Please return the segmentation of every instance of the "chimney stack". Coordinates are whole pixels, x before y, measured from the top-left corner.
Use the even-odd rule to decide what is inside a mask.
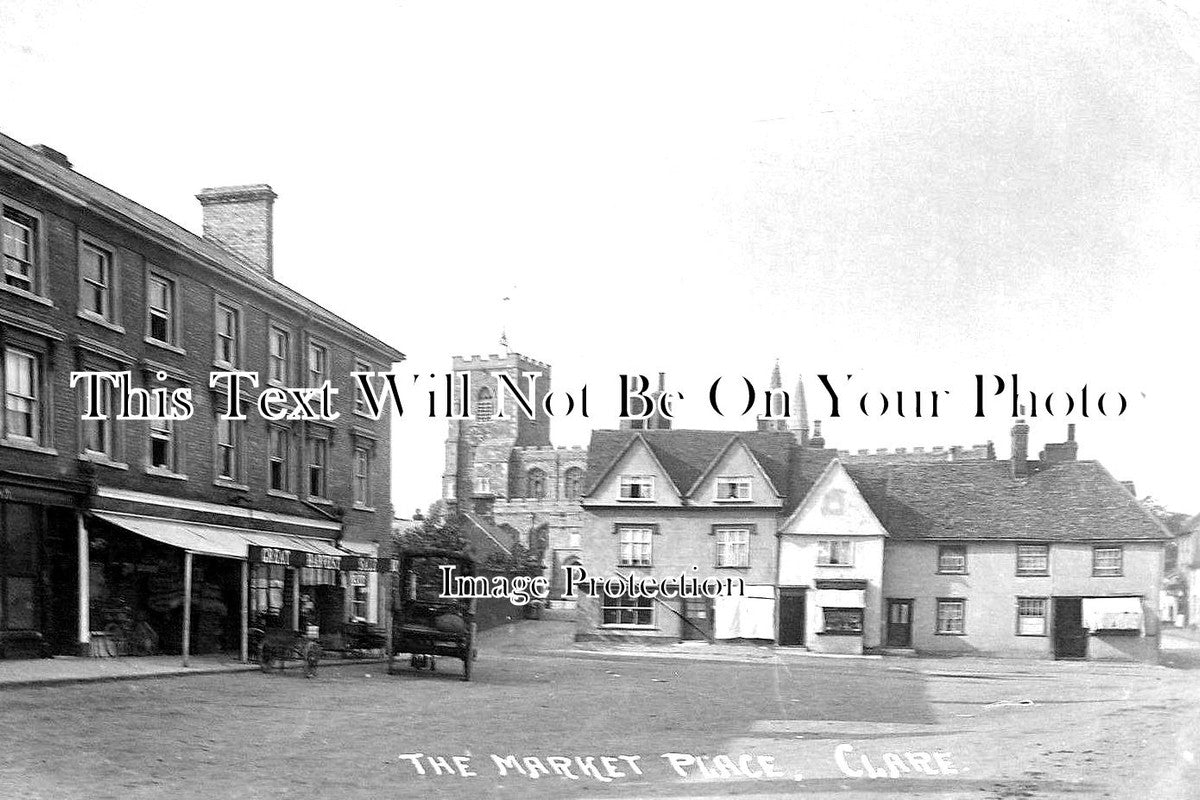
[[[203,208],[203,236],[239,256],[257,270],[269,276],[273,276],[273,204],[277,196],[268,184],[254,184],[241,186],[206,188],[196,196]]]
[[[72,165],[66,155],[55,149],[43,144],[37,144],[32,146],[33,150],[43,157],[67,169],[72,169]]]
[[[1075,423],[1069,423],[1067,430],[1067,441],[1058,443],[1047,443],[1045,448],[1040,455],[1040,459],[1047,466],[1077,460],[1078,445],[1075,440]]]
[[[1028,454],[1029,426],[1023,418],[1019,418],[1011,429],[1011,470],[1014,478],[1022,478],[1027,476],[1029,467],[1028,460]],[[1020,413],[1025,414],[1023,406]]]
[[[812,438],[808,441],[809,446],[820,449],[825,448],[825,440],[822,435],[821,430],[821,420],[816,420],[814,423],[814,432]]]

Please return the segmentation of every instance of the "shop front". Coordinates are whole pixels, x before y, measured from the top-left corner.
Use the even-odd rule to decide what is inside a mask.
[[[0,470],[0,658],[33,658],[75,651],[77,609],[73,589],[75,585],[73,569],[77,549],[78,507],[88,490],[84,483]]]
[[[386,593],[388,576],[398,570],[396,559],[379,559],[369,549],[375,546],[343,542],[338,553],[291,549],[285,547],[253,545],[248,548],[250,571],[249,619],[252,628],[294,630],[319,641],[325,650],[342,650],[349,646],[344,632],[347,623],[354,625],[378,625],[378,600],[381,582]]]
[[[338,542],[335,538],[239,527],[107,510],[88,513],[88,546],[79,573],[80,608],[88,609],[84,651],[95,656],[179,654],[186,665],[191,655],[223,653],[249,660],[251,629],[285,628],[320,640],[324,649],[342,649],[342,628],[361,614],[362,622],[373,622],[381,574],[396,570],[395,559],[376,559],[375,544]]]

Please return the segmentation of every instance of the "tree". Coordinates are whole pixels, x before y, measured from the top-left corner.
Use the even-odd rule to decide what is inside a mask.
[[[433,548],[456,552],[465,552],[468,542],[462,535],[459,521],[444,501],[439,500],[431,504],[426,514],[419,522],[394,536],[395,543],[399,549],[418,549]]]
[[[1173,538],[1166,543],[1164,557],[1164,572],[1161,589],[1167,594],[1173,596],[1181,609],[1187,609],[1189,605],[1189,595],[1191,588],[1188,584],[1185,565],[1179,565],[1179,538],[1183,533],[1189,515],[1167,510],[1165,506],[1150,496],[1145,496],[1140,502],[1146,510],[1161,522]]]

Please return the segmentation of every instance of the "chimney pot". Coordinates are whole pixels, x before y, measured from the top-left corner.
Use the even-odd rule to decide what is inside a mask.
[[[1075,423],[1069,423],[1067,427],[1067,442],[1075,442]]]
[[[203,209],[203,236],[226,248],[263,273],[273,276],[273,204],[277,196],[268,184],[249,185],[209,188],[204,189],[196,196]]]

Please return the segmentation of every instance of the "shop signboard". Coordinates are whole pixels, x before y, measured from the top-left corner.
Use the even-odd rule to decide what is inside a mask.
[[[249,559],[252,564],[278,565],[299,568],[334,570],[353,572],[399,572],[399,559],[352,555],[332,555],[280,548],[257,546],[249,546]]]

